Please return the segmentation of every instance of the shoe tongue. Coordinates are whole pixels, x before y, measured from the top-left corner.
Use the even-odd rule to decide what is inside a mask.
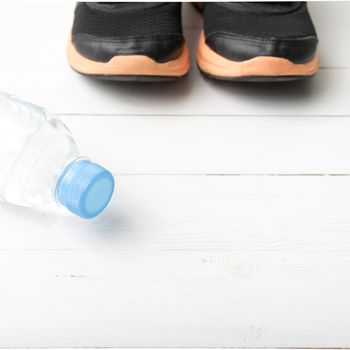
[[[99,8],[103,10],[126,10],[143,9],[158,6],[163,3],[157,3],[137,2],[87,2],[87,3],[90,7]]]
[[[107,7],[107,6],[112,7],[131,7],[129,8],[135,7],[139,7],[141,3],[136,2],[132,3],[124,2],[100,2],[96,3],[99,4],[103,5]]]
[[[264,15],[274,14],[285,13],[293,11],[300,7],[301,2],[279,2],[271,1],[269,2],[231,2],[230,5],[235,7],[239,7],[243,10],[259,14],[266,14]]]

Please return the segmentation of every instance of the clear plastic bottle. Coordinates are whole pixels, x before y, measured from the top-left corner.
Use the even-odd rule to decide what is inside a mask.
[[[97,164],[91,162],[86,158],[80,156],[78,149],[70,133],[63,123],[52,114],[34,104],[20,100],[12,95],[0,92],[0,200],[23,206],[36,206],[55,202],[81,217],[90,218],[97,216],[108,204],[112,196],[114,188],[114,178],[110,172]]]

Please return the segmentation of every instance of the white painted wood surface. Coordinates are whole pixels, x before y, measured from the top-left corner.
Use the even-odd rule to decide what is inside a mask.
[[[281,85],[235,85],[214,83],[202,78],[194,66],[187,80],[174,84],[151,86],[95,82],[73,73],[66,64],[64,49],[72,18],[73,3],[29,3],[0,2],[0,37],[3,49],[0,63],[0,89],[11,91],[45,106],[58,113],[74,134],[83,153],[109,167],[117,176],[117,192],[110,207],[101,217],[91,221],[83,221],[55,208],[25,209],[2,204],[0,210],[0,347],[128,347],[133,346],[322,347],[349,347],[350,279],[350,67],[350,48],[344,44],[349,33],[350,2],[327,2],[310,4],[321,42],[322,68],[318,76],[310,82]],[[184,24],[190,44],[194,47],[201,23],[200,16],[189,6],[185,6]]]
[[[350,118],[333,116],[323,117],[297,116],[249,117],[239,116],[235,117],[207,116],[158,116],[154,117],[134,116],[62,116],[63,121],[68,125],[78,142],[82,153],[87,154],[103,163],[109,164],[112,170],[118,174],[265,174],[334,174],[341,175],[350,173]],[[98,136],[98,142],[90,142],[93,134]]]
[[[12,229],[2,230],[0,259],[1,283],[0,345],[5,346],[235,346],[348,346],[349,340],[348,326],[350,277],[349,270],[350,259],[349,220],[350,194],[349,177],[308,177],[122,176],[118,178],[119,191],[108,211],[97,221],[83,222],[68,215],[62,218],[56,213],[39,212],[2,207],[2,220],[13,225]]]

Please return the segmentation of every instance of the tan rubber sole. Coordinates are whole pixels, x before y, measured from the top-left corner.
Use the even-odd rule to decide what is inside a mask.
[[[307,76],[311,76],[317,73],[319,65],[319,57],[318,52],[315,56],[314,59],[309,62],[302,64],[296,64],[286,59],[277,57],[267,56],[261,56],[240,62],[227,59],[214,52],[205,42],[205,36],[203,31],[200,35],[196,57],[199,68],[205,73],[213,76],[225,78],[259,77],[278,77]]]
[[[186,44],[184,45],[182,53],[177,59],[163,63],[159,63],[147,56],[143,55],[134,55],[116,56],[107,62],[99,62],[91,60],[81,55],[75,48],[71,40],[68,41],[67,54],[69,63],[73,69],[83,74],[92,75],[119,76],[145,76],[182,77],[188,73],[190,66],[190,62],[189,51]]]

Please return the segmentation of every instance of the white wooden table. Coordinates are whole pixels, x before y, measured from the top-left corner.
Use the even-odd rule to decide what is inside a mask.
[[[349,2],[313,3],[309,5],[320,36],[321,69],[317,77],[310,81],[279,85],[232,84],[209,81],[200,76],[194,64],[188,79],[173,84],[153,85],[116,84],[91,80],[72,72],[66,63],[65,47],[72,20],[73,3],[37,2],[0,2],[0,88],[45,106],[60,115],[74,134],[83,154],[111,169],[117,175],[117,192],[109,209],[99,218],[92,221],[83,221],[59,210],[47,208],[29,210],[0,205],[0,347],[228,346],[233,347],[350,347],[350,87]],[[184,18],[186,37],[194,50],[201,23],[200,15],[186,4]]]

